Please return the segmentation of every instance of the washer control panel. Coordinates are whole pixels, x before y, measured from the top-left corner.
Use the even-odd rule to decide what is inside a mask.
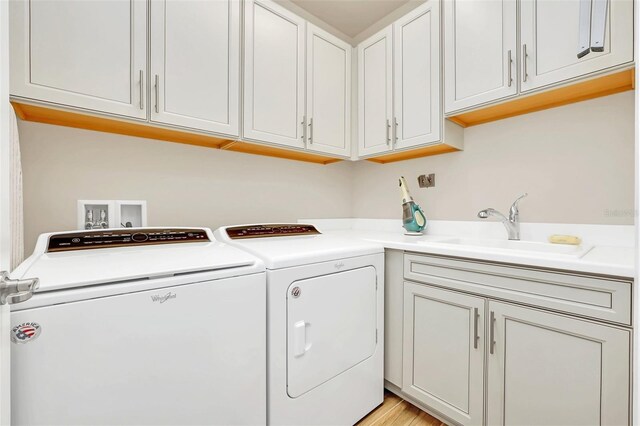
[[[231,240],[240,239],[272,237],[294,236],[309,235],[316,235],[321,233],[312,225],[300,224],[262,224],[260,225],[249,225],[232,227],[226,228],[227,234]]]
[[[204,229],[188,229],[146,228],[144,229],[100,230],[82,231],[56,234],[49,237],[47,252],[54,252],[103,248],[123,247],[174,243],[207,242],[211,240]]]

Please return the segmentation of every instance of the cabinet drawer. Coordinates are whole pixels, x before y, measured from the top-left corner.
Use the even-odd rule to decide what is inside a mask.
[[[560,272],[543,271],[524,267],[511,266],[428,255],[405,254],[404,263],[404,275],[405,279],[473,293],[499,299],[507,300],[583,316],[627,325],[631,325],[631,282],[627,281]]]

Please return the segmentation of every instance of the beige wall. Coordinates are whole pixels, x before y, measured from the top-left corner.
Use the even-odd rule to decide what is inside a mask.
[[[217,227],[226,224],[278,221],[294,221],[301,217],[349,217],[351,213],[351,163],[343,162],[326,166],[116,135],[26,122],[19,124],[23,162],[25,226],[25,253],[31,253],[38,233],[74,229],[76,225],[76,207],[78,199],[147,199],[149,225],[176,225]]]
[[[295,220],[301,217],[349,217],[398,218],[401,213],[397,177],[406,176],[415,197],[431,219],[452,220],[474,220],[478,210],[492,206],[504,212],[518,194],[528,191],[530,195],[521,205],[521,220],[530,222],[633,224],[634,175],[633,92],[616,95],[465,129],[465,151],[384,165],[363,161],[355,163],[345,162],[324,166],[40,124],[20,122],[24,177],[26,252],[30,254],[37,235],[42,232],[72,229],[76,224],[76,203],[78,199],[147,199],[149,225],[195,225],[215,227],[225,224]],[[419,174],[436,172],[436,188],[418,190],[416,180]]]
[[[634,224],[634,98],[633,91],[512,118],[465,129],[465,151],[383,165],[366,162],[356,163],[353,185],[353,217],[389,218],[401,215],[397,177],[402,175],[406,177],[415,198],[430,219],[451,220],[476,220],[476,213],[482,208],[493,207],[505,213],[518,194],[528,192],[530,196],[521,203],[521,220],[529,222],[612,224]],[[422,189],[417,188],[417,175],[436,173],[436,188]]]

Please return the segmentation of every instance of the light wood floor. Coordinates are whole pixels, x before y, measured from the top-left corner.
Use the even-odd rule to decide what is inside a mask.
[[[400,398],[392,393],[385,390],[385,394],[383,403],[359,422],[356,426],[446,426],[445,424],[416,407]]]

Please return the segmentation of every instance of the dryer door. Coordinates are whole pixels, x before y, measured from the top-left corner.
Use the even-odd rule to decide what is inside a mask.
[[[287,352],[288,364],[287,379],[288,395],[293,398],[297,397],[326,382],[364,360],[373,355],[376,347],[376,269],[370,266],[293,282],[289,287],[287,294]]]

